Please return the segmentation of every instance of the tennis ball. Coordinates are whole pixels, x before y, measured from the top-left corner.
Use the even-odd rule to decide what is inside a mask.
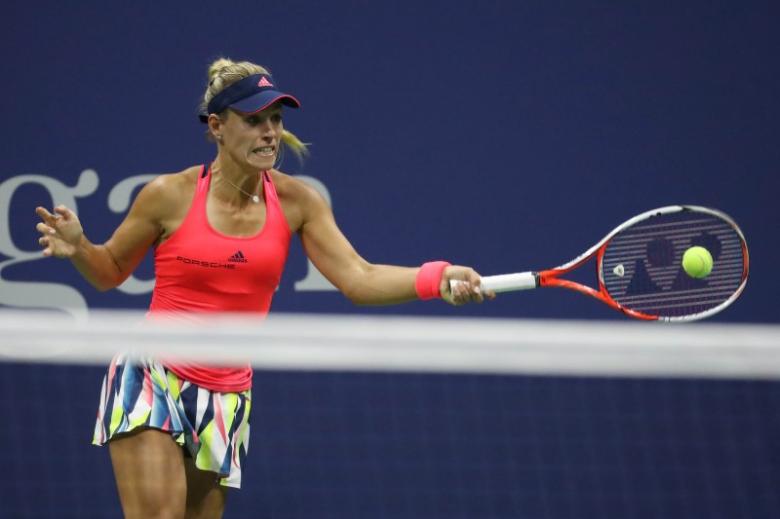
[[[710,274],[713,267],[713,260],[711,255],[708,250],[700,246],[693,246],[686,250],[683,256],[682,265],[686,273],[690,276],[698,279],[703,278]]]

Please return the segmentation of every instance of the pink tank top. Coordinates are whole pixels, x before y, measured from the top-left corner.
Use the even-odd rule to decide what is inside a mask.
[[[182,224],[169,238],[155,249],[155,283],[149,312],[195,313],[204,312],[249,312],[264,317],[268,312],[288,255],[291,232],[281,208],[274,185],[268,172],[262,173],[266,215],[264,226],[256,235],[249,237],[227,236],[214,229],[207,220],[206,204],[211,178],[211,169],[203,165],[192,204]],[[252,366],[221,367],[163,361],[166,367],[181,378],[213,391],[226,392],[244,391],[251,387]]]

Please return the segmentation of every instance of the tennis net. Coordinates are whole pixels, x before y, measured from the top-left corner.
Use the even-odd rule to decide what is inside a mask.
[[[325,315],[276,315],[261,323],[236,316],[221,316],[205,321],[150,324],[138,313],[94,312],[86,320],[50,313],[0,311],[0,433],[5,452],[0,517],[122,517],[106,450],[90,446],[102,376],[111,357],[119,351],[222,363],[249,362],[255,367],[250,445],[241,490],[230,494],[226,517],[313,518],[573,518],[780,517],[780,326],[764,325],[605,323],[541,320],[459,319]]]

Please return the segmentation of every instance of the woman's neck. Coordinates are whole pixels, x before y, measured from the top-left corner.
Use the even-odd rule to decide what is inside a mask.
[[[236,198],[251,199],[256,195],[262,198],[262,177],[261,172],[252,167],[240,166],[229,158],[226,154],[218,153],[211,166],[212,180],[212,184],[223,194],[222,198],[228,200]]]

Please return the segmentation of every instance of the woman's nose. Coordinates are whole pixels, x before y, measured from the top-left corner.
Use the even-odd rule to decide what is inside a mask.
[[[265,120],[260,127],[263,136],[274,136],[278,130],[278,125],[269,119]]]

